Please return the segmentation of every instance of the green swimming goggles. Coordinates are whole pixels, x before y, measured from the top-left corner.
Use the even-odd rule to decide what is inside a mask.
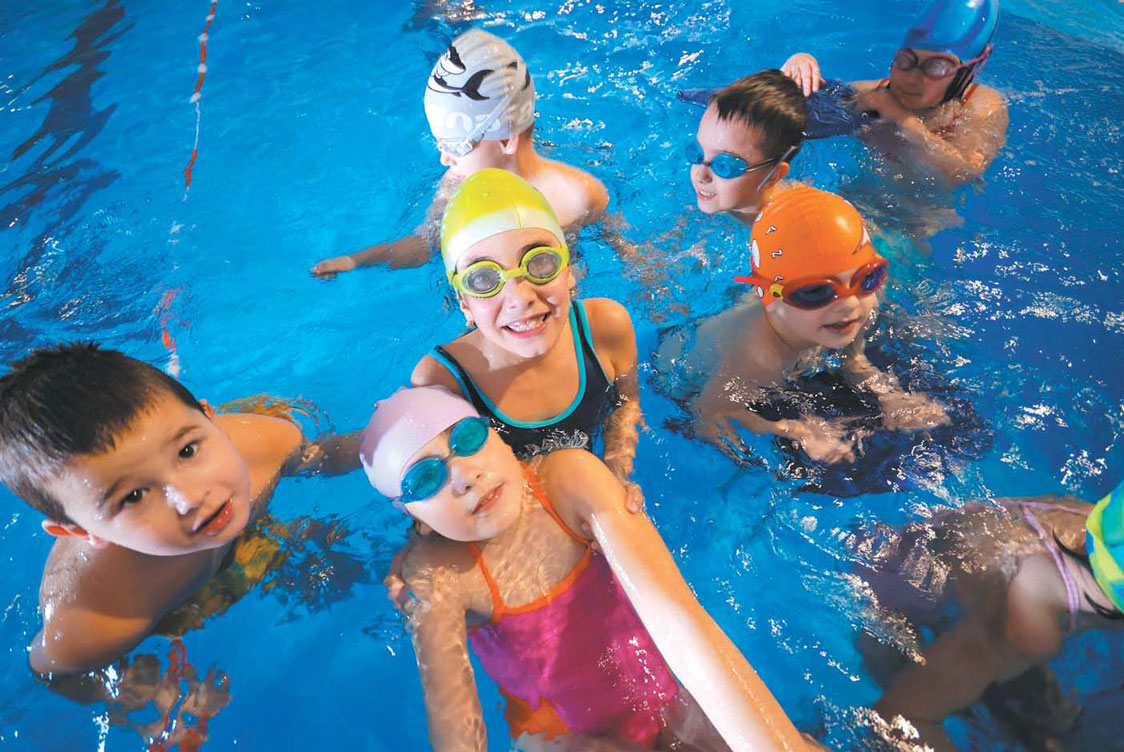
[[[471,456],[478,452],[487,441],[489,433],[489,420],[483,417],[469,417],[462,419],[453,425],[448,441],[450,452],[444,457],[427,457],[412,464],[405,470],[401,483],[402,495],[398,500],[401,504],[429,499],[441,490],[448,478],[448,460],[454,456]]]
[[[569,256],[567,247],[537,246],[525,252],[518,267],[511,269],[505,269],[493,260],[483,260],[472,263],[461,272],[451,273],[449,279],[454,288],[470,297],[485,298],[495,296],[501,291],[508,280],[522,277],[536,285],[544,285],[557,278],[569,264]]]

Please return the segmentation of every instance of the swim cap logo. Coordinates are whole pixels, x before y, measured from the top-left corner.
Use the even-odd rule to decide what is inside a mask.
[[[751,263],[754,270],[758,269],[760,266],[760,252],[758,244],[756,240],[752,240],[751,245]]]

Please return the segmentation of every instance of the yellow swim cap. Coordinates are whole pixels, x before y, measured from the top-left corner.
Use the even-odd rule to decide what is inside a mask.
[[[513,173],[501,169],[489,168],[478,171],[466,178],[450,198],[444,212],[441,225],[441,252],[449,279],[455,273],[458,261],[465,251],[479,241],[510,230],[530,228],[543,229],[555,236],[559,247],[566,248],[563,232],[551,207],[541,193],[525,180]]]
[[[1124,483],[1122,483],[1096,504],[1086,521],[1086,550],[1095,579],[1106,595],[1119,611],[1124,612]]]

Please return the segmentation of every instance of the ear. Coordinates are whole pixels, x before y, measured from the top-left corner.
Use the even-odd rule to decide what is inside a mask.
[[[762,187],[762,191],[768,190],[772,188],[789,174],[791,167],[790,162],[782,162],[776,166],[771,175]]]
[[[463,294],[457,293],[457,301],[458,307],[464,316],[467,326],[473,326],[474,323],[472,315],[466,304],[465,298]]]
[[[513,155],[517,152],[521,137],[520,133],[508,138],[502,139],[498,142],[502,153],[509,156]]]
[[[42,529],[50,535],[57,538],[68,537],[73,537],[85,539],[88,544],[93,548],[105,548],[109,542],[88,532],[76,524],[59,522],[55,520],[46,519],[41,522]]]
[[[199,403],[203,411],[207,418],[213,421],[215,417],[215,413],[213,409],[207,400],[198,400]]]

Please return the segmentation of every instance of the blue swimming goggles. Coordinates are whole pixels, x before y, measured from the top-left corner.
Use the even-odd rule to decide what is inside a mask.
[[[716,155],[710,162],[704,160],[704,150],[696,139],[687,143],[685,147],[685,156],[688,162],[693,165],[703,165],[707,167],[718,177],[724,179],[731,179],[739,177],[751,171],[776,163],[778,158],[772,158],[750,165],[743,159],[734,155],[724,153]]]
[[[466,417],[453,425],[448,441],[450,452],[444,457],[427,457],[412,464],[406,469],[401,482],[402,494],[399,500],[403,504],[416,501],[422,501],[432,497],[444,486],[448,477],[448,460],[454,456],[470,456],[479,451],[486,442],[489,434],[489,420],[483,417]]]

